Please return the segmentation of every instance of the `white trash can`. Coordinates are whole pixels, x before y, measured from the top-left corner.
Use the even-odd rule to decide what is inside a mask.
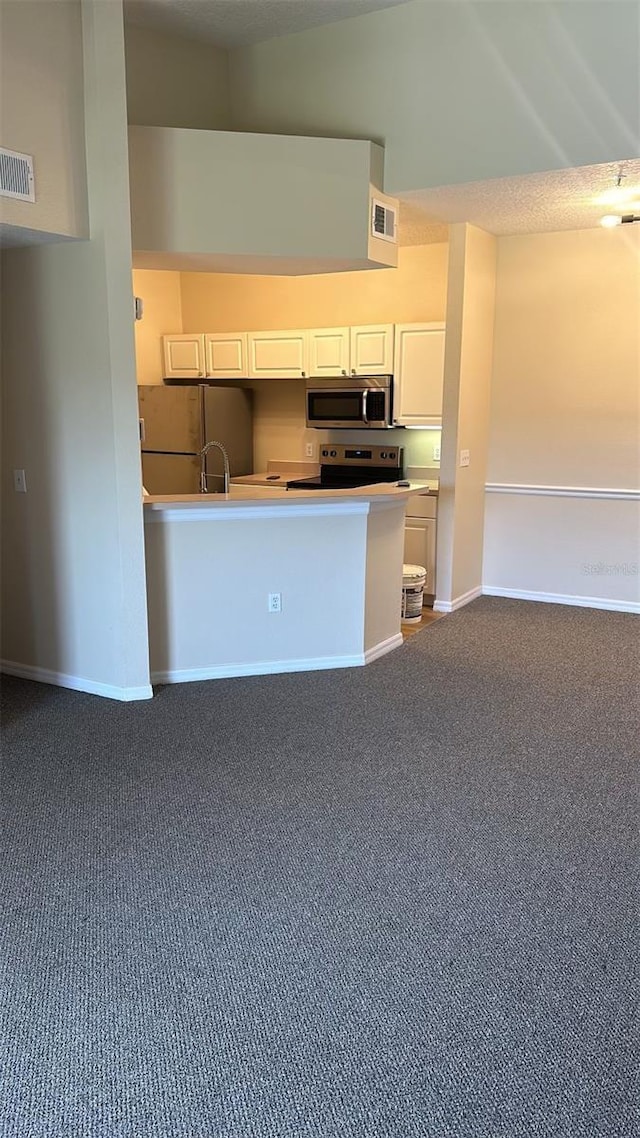
[[[422,618],[423,595],[426,578],[426,567],[417,565],[403,564],[402,606],[401,619],[403,623],[418,623]]]

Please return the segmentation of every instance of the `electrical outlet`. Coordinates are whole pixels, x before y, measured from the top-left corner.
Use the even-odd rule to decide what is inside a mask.
[[[271,613],[281,613],[281,593],[270,593],[268,596],[268,611]]]
[[[441,455],[441,449],[440,445],[436,445],[433,449],[433,461],[440,461]]]
[[[469,450],[460,450],[460,467],[468,467],[470,464],[470,454]]]
[[[305,445],[305,455],[307,458],[314,459],[314,444],[308,441]]]
[[[13,473],[14,481],[14,488],[15,492],[26,493],[27,491],[26,474],[24,469],[14,469]]]

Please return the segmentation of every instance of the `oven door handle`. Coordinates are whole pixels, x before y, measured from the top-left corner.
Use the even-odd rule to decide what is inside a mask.
[[[367,401],[368,389],[365,389],[362,394],[362,417],[364,424],[368,423],[367,410]]]

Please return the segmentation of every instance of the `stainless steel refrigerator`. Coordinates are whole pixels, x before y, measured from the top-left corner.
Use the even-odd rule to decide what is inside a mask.
[[[222,443],[228,451],[231,475],[253,474],[253,447],[251,391],[233,387],[147,385],[138,387],[143,484],[149,494],[175,494],[198,493],[201,463],[199,452],[206,442],[216,440]],[[208,492],[223,491],[223,459],[218,449],[214,448],[205,456]]]

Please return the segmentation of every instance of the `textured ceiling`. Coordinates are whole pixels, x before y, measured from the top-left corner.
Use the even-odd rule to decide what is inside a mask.
[[[229,48],[253,44],[284,35],[404,3],[408,0],[124,0],[125,18],[128,22]]]
[[[446,239],[446,223],[467,221],[496,235],[528,234],[596,227],[603,215],[621,213],[640,214],[640,159],[629,159],[614,163],[434,188],[401,195],[399,237],[400,245],[416,245]],[[630,197],[625,205],[596,200],[615,189],[619,169],[625,173],[620,186]]]

